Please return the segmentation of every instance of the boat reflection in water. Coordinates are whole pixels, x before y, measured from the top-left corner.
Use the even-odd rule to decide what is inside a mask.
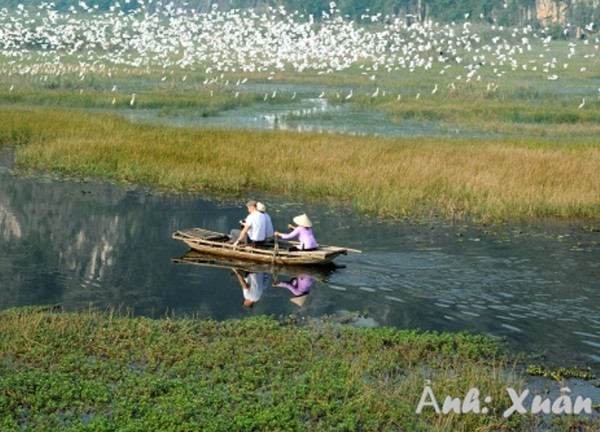
[[[172,259],[173,264],[189,264],[212,268],[220,268],[231,271],[242,289],[243,299],[242,303],[244,307],[249,308],[259,301],[265,290],[270,287],[287,289],[292,295],[290,301],[301,308],[304,304],[316,280],[326,283],[329,276],[337,270],[345,267],[333,264],[313,266],[275,266],[238,260],[232,260],[191,250],[180,258]]]

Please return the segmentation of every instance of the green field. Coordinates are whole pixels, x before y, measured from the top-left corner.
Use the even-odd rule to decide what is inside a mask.
[[[104,313],[63,314],[41,309],[10,309],[1,313],[0,354],[4,360],[0,366],[0,424],[3,430],[246,430],[417,430],[440,431],[529,430],[540,421],[531,415],[514,415],[506,419],[501,416],[510,405],[506,387],[523,388],[511,362],[491,339],[473,335],[423,333],[385,328],[361,329],[339,324],[327,319],[299,322],[292,318],[280,321],[263,317],[218,322],[188,318],[166,318],[155,320]],[[471,387],[475,387],[492,398],[488,414],[438,414],[426,406],[420,416],[415,413],[427,379],[441,405],[446,395],[463,398]],[[544,420],[548,430],[564,430],[570,426],[592,431],[598,425],[597,420],[576,416],[555,416]]]

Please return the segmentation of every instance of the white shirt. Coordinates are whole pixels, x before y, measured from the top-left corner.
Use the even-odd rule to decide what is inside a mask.
[[[266,287],[271,284],[271,278],[270,274],[262,272],[256,273],[250,273],[245,279],[248,285],[248,289],[243,289],[243,295],[245,299],[255,302],[259,300],[263,293]]]
[[[244,226],[249,226],[248,236],[250,240],[255,241],[264,241],[266,237],[267,228],[267,224],[265,215],[258,211],[254,211],[248,215],[245,221]]]
[[[274,230],[271,218],[270,217],[267,213],[263,213],[265,217],[266,223],[266,238],[273,238],[274,236]]]

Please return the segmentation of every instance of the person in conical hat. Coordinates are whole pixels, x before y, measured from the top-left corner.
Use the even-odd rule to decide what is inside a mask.
[[[273,233],[277,236],[285,240],[292,239],[297,237],[300,244],[297,248],[294,246],[290,248],[290,251],[310,251],[318,249],[318,244],[312,230],[312,223],[306,214],[302,214],[293,218],[293,222],[298,226],[290,225],[288,226],[293,231],[287,234],[283,234],[279,232]]]

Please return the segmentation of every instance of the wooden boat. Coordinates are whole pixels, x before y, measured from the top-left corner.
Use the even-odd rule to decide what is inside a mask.
[[[277,244],[257,247],[241,244],[235,250],[228,235],[199,228],[192,228],[176,231],[171,238],[182,241],[192,249],[196,251],[229,258],[281,266],[295,265],[299,266],[328,264],[341,255],[345,255],[349,252],[361,252],[357,250],[333,246],[321,246],[315,251],[289,251],[288,248],[299,243],[277,240]]]
[[[308,275],[322,282],[327,281],[328,277],[338,269],[345,268],[345,266],[333,263],[311,266],[307,265],[297,266],[292,265],[280,266],[237,259],[231,259],[227,257],[204,253],[194,250],[190,250],[182,256],[171,260],[175,264],[186,264],[209,268],[236,269],[249,273],[264,272],[273,274],[276,278],[280,276],[295,277],[303,275]]]

